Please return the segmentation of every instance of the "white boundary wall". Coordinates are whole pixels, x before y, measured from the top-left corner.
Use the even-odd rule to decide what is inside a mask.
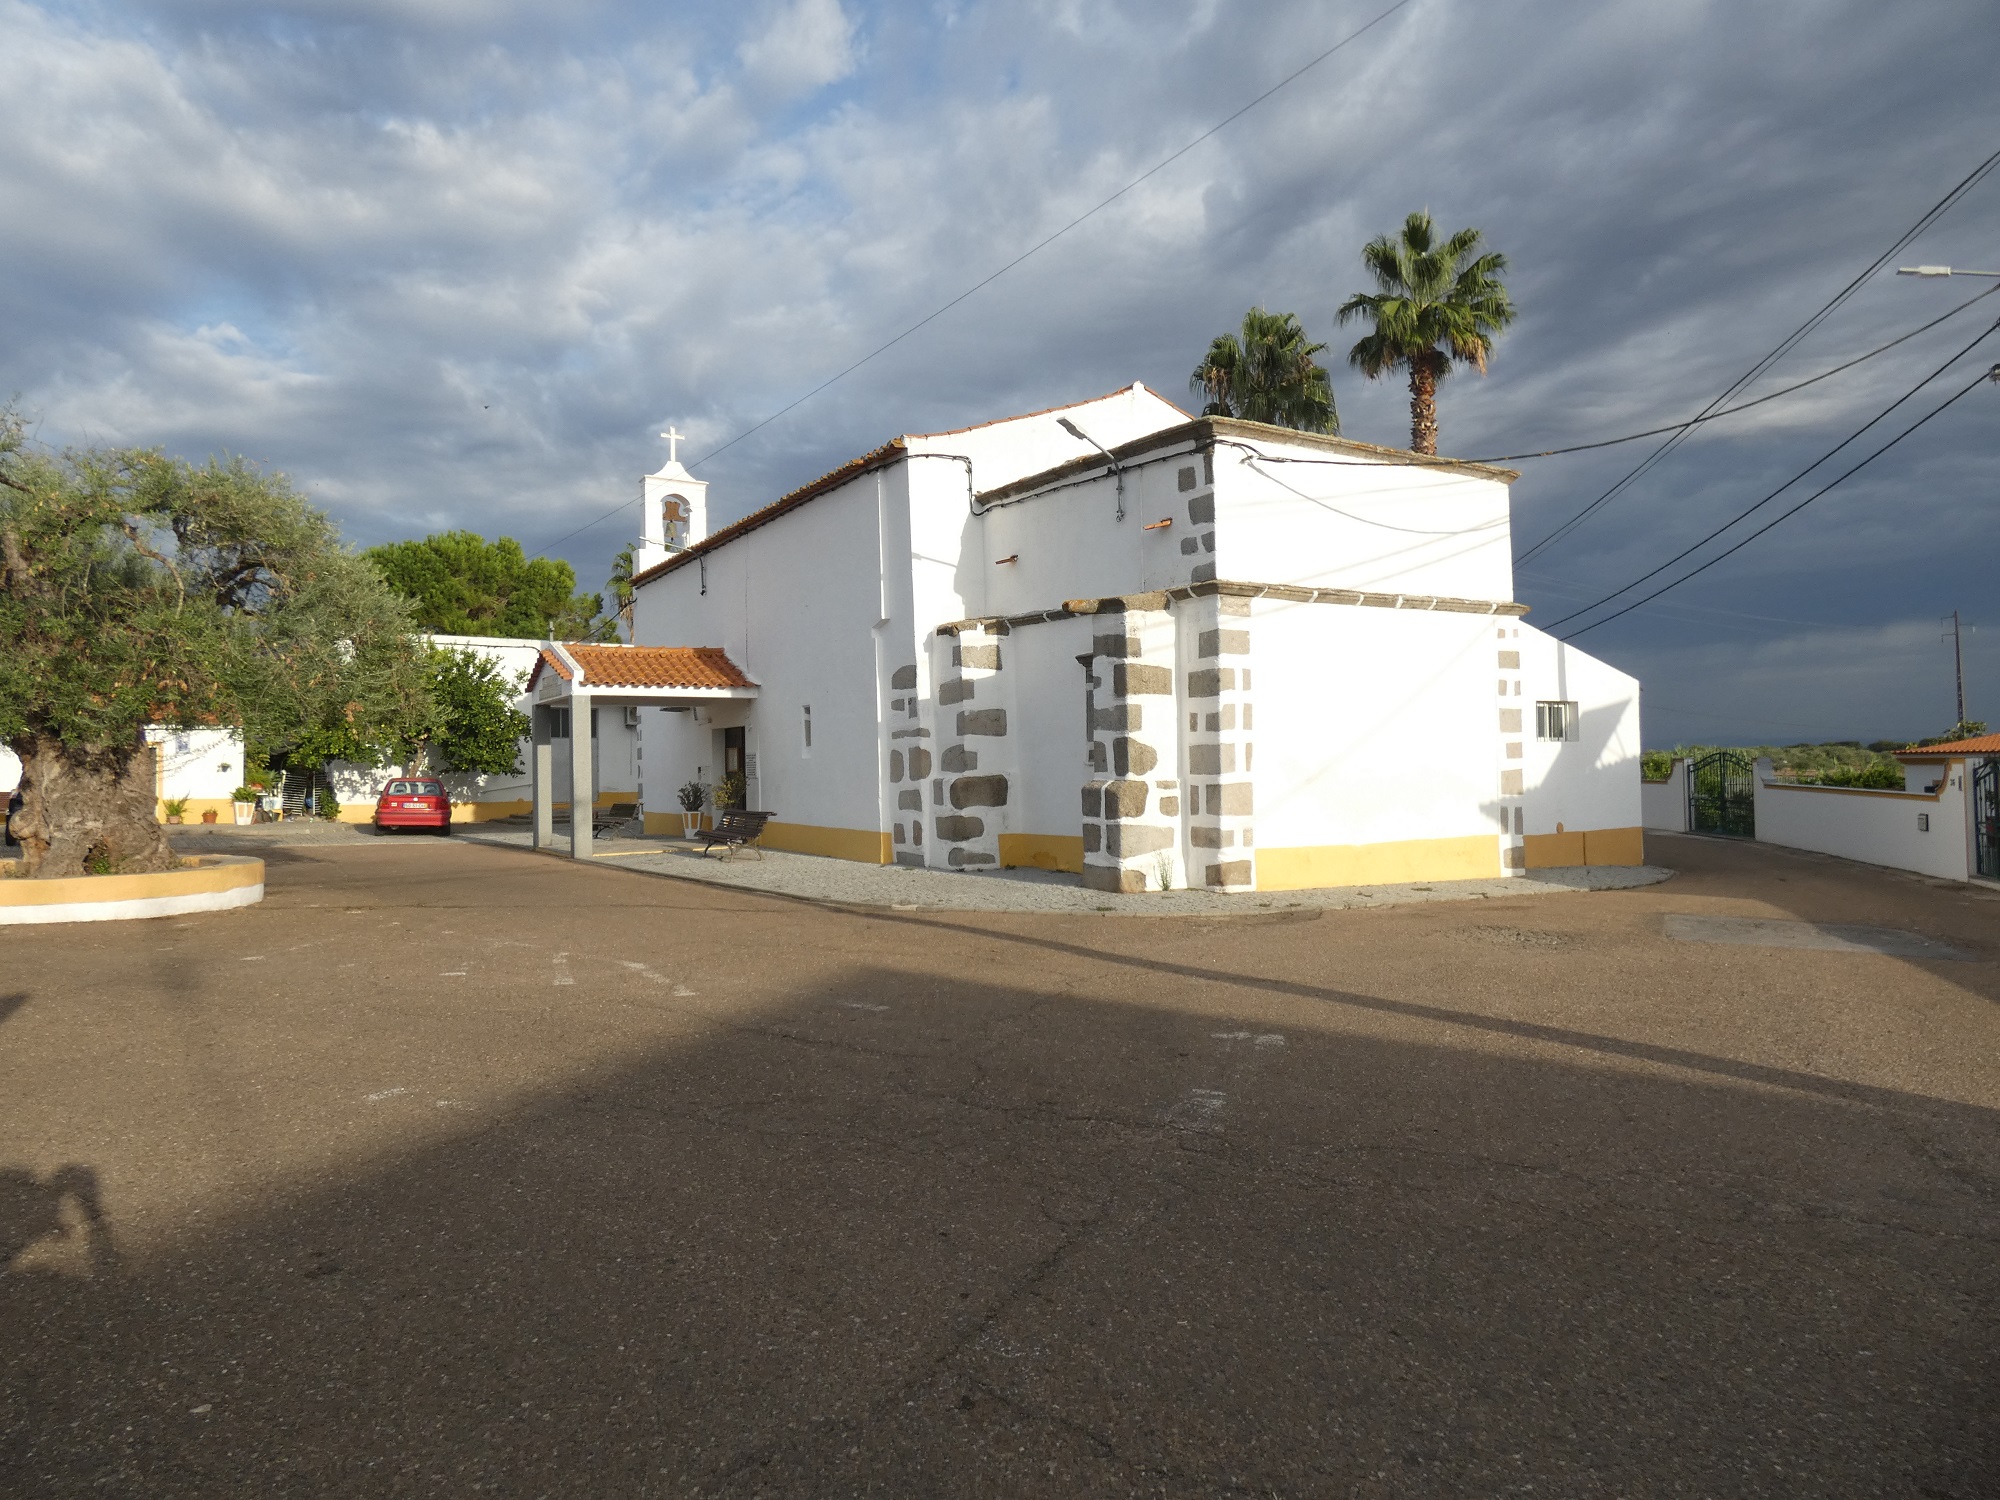
[[[1951,761],[1935,793],[1794,785],[1775,781],[1772,761],[1760,758],[1754,769],[1756,840],[1957,881],[1969,880],[1972,870],[1971,823],[1966,761]]]
[[[1642,824],[1646,829],[1668,832],[1683,833],[1688,831],[1688,789],[1689,759],[1677,756],[1672,762],[1669,778],[1662,782],[1641,781]]]

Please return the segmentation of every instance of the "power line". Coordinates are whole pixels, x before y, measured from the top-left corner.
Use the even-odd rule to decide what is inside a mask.
[[[2000,293],[1999,282],[1934,319],[1878,347],[1814,376],[1752,400],[1683,422],[1641,431],[1614,438],[1554,449],[1461,460],[1470,463],[1499,464],[1596,450],[1666,433],[1676,432],[1748,410],[1823,381],[1890,350],[1947,321],[1985,297]]]
[[[1684,583],[1738,551],[1808,506],[1957,402],[1983,381],[2000,379],[2000,364],[1983,372],[1937,407],[1822,488],[1716,556],[1652,593],[1620,610],[1582,627],[1561,639],[1569,641],[1638,608]]]
[[[1928,210],[1892,244],[1830,300],[1699,412],[1695,420],[1701,420],[1760,376],[1813,331],[1864,284],[1876,272],[1941,217],[2000,163],[2000,151],[1995,151]],[[1691,424],[1671,436],[1608,489],[1515,560],[1524,563],[1574,529],[1676,448],[1692,428]]]
[[[1954,354],[1930,374],[1834,447],[1762,498],[1673,557],[1640,577],[1545,627],[1552,630],[1583,616],[1639,586],[1691,555],[1771,502],[1852,443],[1943,374],[1980,343],[2000,329],[1999,320]]]
[[[1072,231],[1249,112],[1414,1],[1398,0],[1393,4],[1131,181],[970,287],[775,412],[688,464],[690,469],[708,461],[772,423],[884,353]],[[538,549],[535,556],[605,521],[635,502],[627,501]]]

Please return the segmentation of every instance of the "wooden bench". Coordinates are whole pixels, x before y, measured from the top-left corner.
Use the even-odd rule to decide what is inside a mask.
[[[622,802],[612,804],[603,811],[594,813],[592,820],[592,837],[600,837],[612,829],[631,822],[638,816],[638,802]]]
[[[723,857],[727,858],[732,850],[750,848],[761,857],[761,851],[754,848],[771,816],[769,812],[732,809],[720,812],[712,829],[708,832],[702,853],[706,854],[719,845],[723,847]]]

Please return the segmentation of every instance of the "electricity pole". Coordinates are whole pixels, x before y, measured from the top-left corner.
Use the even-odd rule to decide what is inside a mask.
[[[1950,617],[1950,636],[1954,649],[1956,696],[1956,718],[1954,722],[1954,731],[1966,722],[1966,714],[1964,696],[1961,633],[1959,612],[1955,609]]]

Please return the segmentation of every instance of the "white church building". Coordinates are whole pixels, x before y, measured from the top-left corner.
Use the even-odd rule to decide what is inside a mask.
[[[633,644],[539,678],[549,703],[601,681],[609,700],[639,703],[639,780],[649,831],[679,830],[674,790],[744,771],[750,807],[770,811],[766,847],[963,871],[1005,867],[1077,872],[1092,888],[1269,890],[1491,876],[1543,867],[1642,861],[1638,682],[1526,624],[1513,596],[1508,471],[1228,419],[1194,418],[1138,383],[1097,399],[949,433],[899,436],[741,520],[709,533],[706,488],[674,459],[646,480]],[[727,689],[673,696],[678,658],[726,671]],[[656,687],[635,699],[615,697],[619,672]]]

